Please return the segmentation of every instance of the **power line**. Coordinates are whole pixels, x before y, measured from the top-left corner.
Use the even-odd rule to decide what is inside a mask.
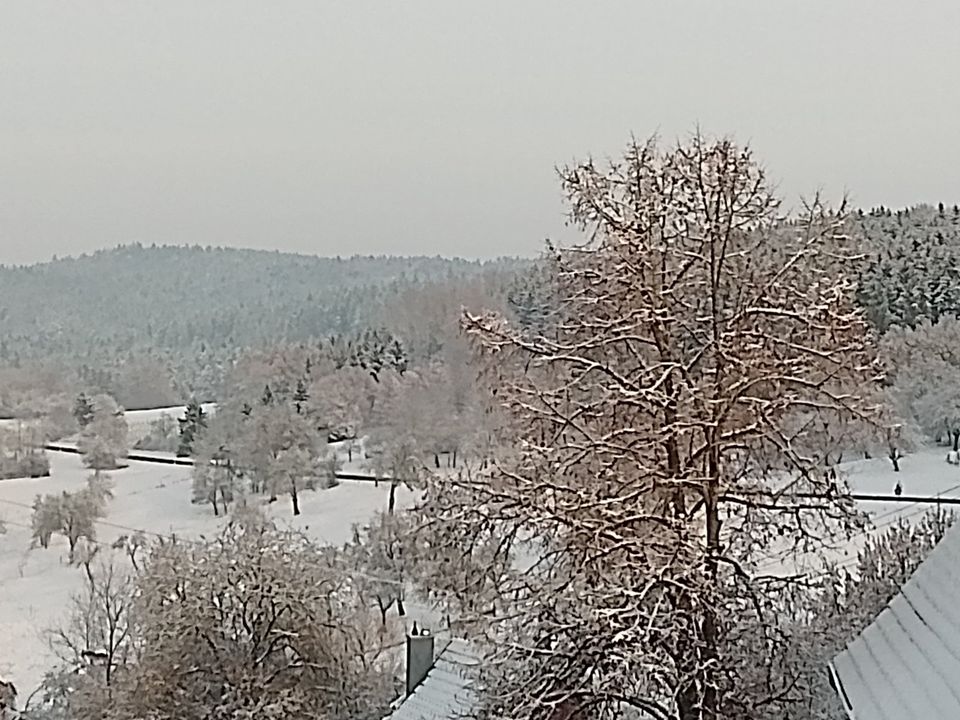
[[[94,523],[102,526],[155,537],[161,540],[180,542],[197,545],[203,545],[202,541],[187,537],[179,536],[173,533],[169,534],[137,528],[110,522],[99,518],[93,520]],[[340,570],[354,579],[362,579],[405,588],[406,584],[401,580],[376,576],[344,567]],[[29,510],[34,510],[31,505],[1,498],[0,503],[6,504]],[[87,542],[104,548],[115,549],[113,544],[98,540],[85,538]],[[4,519],[2,523],[11,526],[29,530],[34,529],[29,525]]]
[[[148,455],[135,452],[126,454],[125,460],[137,462],[178,466],[185,467],[192,467],[196,464],[194,458],[184,457],[172,457],[152,454]],[[391,482],[392,478],[363,473],[346,472],[338,471],[333,474],[337,480],[343,480],[361,482],[386,483]],[[81,454],[79,449],[71,445],[53,444],[44,444],[44,449],[48,451],[74,455]],[[413,482],[400,479],[398,482]]]

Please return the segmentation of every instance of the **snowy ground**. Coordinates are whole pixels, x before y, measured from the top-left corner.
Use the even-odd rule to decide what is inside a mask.
[[[895,472],[889,460],[882,458],[843,464],[842,468],[854,493],[893,497],[897,482],[901,482],[903,497],[960,499],[960,467],[946,463],[946,448],[929,447],[901,460],[901,472]],[[860,501],[858,506],[870,516],[870,527],[847,542],[843,542],[832,551],[803,557],[785,556],[771,549],[769,562],[760,565],[763,572],[773,574],[790,574],[821,568],[824,557],[849,570],[856,566],[858,553],[869,536],[890,527],[902,519],[913,522],[928,510],[936,507],[936,503],[873,501]],[[943,509],[960,511],[960,506],[944,505]]]
[[[13,681],[26,698],[54,661],[43,637],[43,630],[59,623],[72,595],[82,587],[82,571],[66,565],[66,543],[57,537],[48,549],[30,549],[30,506],[35,495],[82,488],[88,474],[77,455],[51,453],[51,478],[0,481],[0,518],[6,522],[7,533],[0,536],[0,649],[0,676]],[[108,544],[120,536],[140,529],[149,533],[189,537],[214,533],[222,520],[213,517],[210,507],[191,505],[190,468],[133,462],[128,468],[113,473],[115,498],[109,504],[107,515],[98,525],[98,541]],[[301,500],[302,516],[293,519],[288,498],[281,498],[268,509],[278,524],[301,529],[324,543],[340,544],[350,540],[353,524],[364,523],[377,511],[386,508],[389,486],[362,482],[345,482],[330,490],[303,493]],[[903,459],[901,473],[894,473],[889,462],[883,459],[854,463],[846,467],[854,491],[890,495],[899,478],[905,495],[960,497],[960,468],[945,463],[945,450],[936,447]],[[916,518],[930,505],[872,502],[862,505],[872,515],[879,530],[901,517]],[[837,552],[837,561],[853,564],[862,537]],[[397,492],[400,507],[411,505],[414,494],[402,487]],[[359,472],[361,461],[355,460],[348,469]]]
[[[53,661],[42,631],[59,623],[72,595],[82,588],[83,572],[66,564],[67,544],[56,536],[49,549],[30,549],[30,507],[35,495],[81,489],[89,472],[81,466],[80,456],[51,452],[51,474],[49,478],[0,481],[0,519],[4,520],[8,531],[0,537],[0,649],[0,677],[13,681],[25,698],[38,683]],[[132,462],[128,468],[112,473],[115,497],[109,504],[106,518],[97,525],[98,541],[108,544],[139,529],[149,533],[189,537],[213,533],[222,520],[213,517],[210,507],[191,504],[190,468]],[[297,528],[326,543],[341,544],[351,539],[353,525],[367,522],[376,511],[386,509],[389,487],[383,484],[345,482],[331,489],[301,494],[301,516],[293,518],[289,498],[282,497],[268,508],[271,515],[281,526]],[[402,487],[396,492],[399,507],[411,504],[414,494]]]
[[[185,411],[185,406],[170,407],[124,412],[128,427],[128,439],[131,445],[146,437],[150,433],[152,423],[166,416],[176,420],[184,417]],[[204,412],[209,415],[216,411],[216,405],[211,403],[201,405]]]

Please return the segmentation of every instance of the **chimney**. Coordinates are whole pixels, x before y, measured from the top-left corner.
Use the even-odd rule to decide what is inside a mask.
[[[406,640],[406,696],[409,697],[425,678],[433,666],[434,662],[434,638],[428,629],[419,630],[415,621],[412,629]]]

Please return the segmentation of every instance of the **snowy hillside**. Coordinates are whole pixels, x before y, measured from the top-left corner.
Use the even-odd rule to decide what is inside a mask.
[[[16,652],[0,654],[0,675],[14,682],[26,696],[38,683],[53,661],[42,632],[60,621],[72,595],[82,587],[82,570],[66,565],[67,547],[63,538],[56,536],[48,549],[30,549],[30,506],[36,494],[80,490],[88,474],[79,456],[51,452],[51,477],[34,480],[11,480],[0,482],[0,516],[5,522],[8,532],[0,537],[0,648],[16,648]],[[115,497],[109,504],[106,517],[97,524],[98,542],[108,545],[119,537],[140,530],[153,534],[193,537],[214,532],[223,520],[214,517],[209,507],[190,504],[190,468],[132,462],[129,468],[112,473]],[[347,482],[328,490],[302,493],[301,502],[302,516],[292,518],[289,502],[280,501],[267,507],[272,517],[282,526],[300,529],[322,542],[340,545],[351,538],[353,525],[367,521],[375,512],[386,508],[388,486]],[[398,491],[398,506],[409,506],[414,495],[402,487]]]

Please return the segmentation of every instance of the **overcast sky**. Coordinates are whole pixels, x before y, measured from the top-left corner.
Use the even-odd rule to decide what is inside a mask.
[[[861,205],[960,201],[960,41],[960,3],[871,0],[674,2],[551,0],[352,0],[96,2],[6,0],[0,4],[0,262],[27,262],[129,242],[239,245],[331,255],[359,253],[493,255],[535,253],[546,237],[563,237],[563,208],[553,167],[576,158],[614,154],[630,136],[658,132],[671,139],[696,127],[751,142],[789,199],[822,186],[837,195],[847,188]]]

